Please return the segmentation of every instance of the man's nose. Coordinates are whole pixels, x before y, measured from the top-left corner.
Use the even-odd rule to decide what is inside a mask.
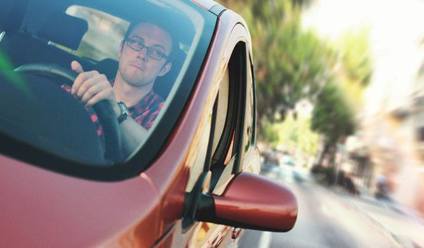
[[[140,58],[147,59],[148,55],[147,57],[147,47],[145,47],[141,48],[138,52],[137,50],[137,58]]]

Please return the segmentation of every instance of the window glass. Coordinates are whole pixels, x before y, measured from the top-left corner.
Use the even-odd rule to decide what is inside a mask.
[[[245,128],[245,137],[249,137],[247,138],[248,143],[252,144],[254,143],[255,135],[255,115],[256,117],[255,108],[254,88],[253,73],[253,68],[251,65],[250,59],[248,57],[247,65],[250,65],[246,68],[247,70],[247,83],[246,81],[247,92],[245,122],[246,127]],[[248,145],[250,144],[246,144],[246,146]]]
[[[111,165],[128,161],[151,140],[157,140],[156,133],[165,136],[172,130],[169,124],[167,130],[155,130],[164,119],[181,109],[188,97],[188,93],[179,95],[180,91],[190,92],[195,77],[198,71],[190,71],[189,68],[199,68],[208,44],[208,38],[201,44],[201,38],[205,33],[205,13],[193,4],[176,1],[160,1],[124,0],[116,1],[94,0],[90,1],[54,0],[29,0],[26,6],[21,8],[10,8],[12,19],[1,18],[0,27],[16,27],[0,34],[0,107],[0,134],[30,145],[64,159],[94,166]],[[91,106],[90,101],[104,98],[109,104]],[[79,73],[79,88],[71,87]],[[2,5],[9,6],[13,1],[0,2],[0,10]],[[193,81],[183,80],[186,76]],[[112,89],[112,93],[102,89]]]
[[[219,85],[220,85],[216,102],[216,116],[215,125],[214,138],[212,148],[212,153],[214,154],[218,145],[219,141],[221,140],[226,122],[227,119],[230,89],[229,84],[229,72],[227,67],[224,74]]]
[[[73,5],[66,10],[66,14],[80,18],[84,20],[88,23],[88,29],[84,36],[83,36],[76,54],[81,57],[89,58],[98,61],[109,58],[118,60],[120,44],[125,33],[129,26],[129,22],[125,20],[95,9],[77,5]]]

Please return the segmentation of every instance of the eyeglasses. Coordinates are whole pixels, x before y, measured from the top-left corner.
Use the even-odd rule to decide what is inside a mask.
[[[131,38],[127,38],[125,41],[128,47],[129,47],[135,51],[140,51],[144,49],[146,49],[146,55],[150,58],[156,60],[167,59],[168,57],[165,53],[161,51],[161,49],[154,47],[150,47],[145,45],[143,40]]]

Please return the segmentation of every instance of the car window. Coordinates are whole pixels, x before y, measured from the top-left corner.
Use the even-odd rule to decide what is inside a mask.
[[[78,56],[88,58],[95,61],[100,61],[104,59],[113,59],[118,60],[120,44],[125,33],[129,26],[129,22],[126,20],[96,9],[78,5],[72,5],[66,9],[65,13],[72,16],[85,20],[88,25],[88,29],[82,38],[79,47],[75,52]]]
[[[229,72],[227,67],[220,82],[219,87],[218,95],[216,99],[216,114],[214,136],[212,147],[212,153],[215,153],[218,146],[219,142],[222,138],[222,134],[224,130],[227,119],[228,114],[230,86],[229,81]]]
[[[256,129],[255,131],[256,114],[255,109],[256,111],[255,100],[254,87],[253,68],[250,57],[246,56],[247,62],[248,68],[246,68],[247,77],[246,84],[247,95],[246,100],[246,104],[245,125],[244,130],[246,139],[244,145],[245,150],[247,150],[249,146],[255,143]]]
[[[212,177],[210,190],[217,194],[221,193],[232,174],[238,173],[241,154],[242,139],[243,131],[242,125],[244,116],[244,103],[246,96],[243,92],[245,88],[246,77],[244,76],[246,64],[245,44],[241,41],[234,49],[223,74],[219,86],[218,95],[215,101],[216,109],[216,113],[214,133],[214,139],[212,148],[212,163],[211,165]],[[245,136],[250,140],[249,134]]]
[[[90,166],[121,164],[132,159],[141,150],[146,149],[149,156],[154,156],[153,149],[158,151],[181,112],[193,86],[208,46],[213,27],[205,27],[205,18],[211,18],[207,12],[199,9],[195,4],[176,1],[135,1],[131,0],[117,1],[30,0],[24,3],[9,0],[0,2],[0,13],[9,18],[0,18],[0,72],[0,134],[27,147],[31,147],[60,159]],[[134,136],[140,137],[130,149],[122,125],[118,122],[116,139],[111,139],[108,125],[113,115],[104,114],[95,107],[87,107],[82,98],[72,94],[73,79],[81,70],[77,69],[71,70],[71,61],[77,61],[84,72],[95,71],[105,76],[113,90],[122,87],[119,92],[115,92],[110,111],[127,123],[129,118],[141,127],[141,132],[136,131]],[[107,155],[111,140],[122,142],[119,160],[111,159]],[[124,86],[139,94],[124,106],[115,104],[124,93]],[[152,157],[144,156],[145,161],[151,161]]]

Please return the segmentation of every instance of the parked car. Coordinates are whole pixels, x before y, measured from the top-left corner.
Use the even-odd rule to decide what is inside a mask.
[[[294,167],[296,166],[296,164],[295,160],[291,155],[287,154],[283,154],[280,164],[283,165]]]
[[[246,24],[239,15],[212,1],[92,0],[1,0],[0,5],[0,205],[0,247],[218,247],[236,243],[244,228],[282,232],[290,230],[296,221],[297,209],[295,197],[289,190],[258,175],[259,161],[256,145],[256,109],[251,41]],[[174,54],[170,70],[155,81],[154,91],[164,99],[157,117],[143,135],[143,140],[129,153],[122,153],[122,128],[116,117],[111,117],[110,102],[100,102],[92,108],[87,108],[67,91],[78,75],[69,69],[71,61],[77,60],[85,70],[95,70],[113,82],[126,40],[125,34],[129,24],[141,18],[153,23],[159,23],[172,33]],[[152,57],[165,58],[157,49],[140,41],[130,41],[139,51]],[[101,129],[94,124],[97,117],[100,121]]]

